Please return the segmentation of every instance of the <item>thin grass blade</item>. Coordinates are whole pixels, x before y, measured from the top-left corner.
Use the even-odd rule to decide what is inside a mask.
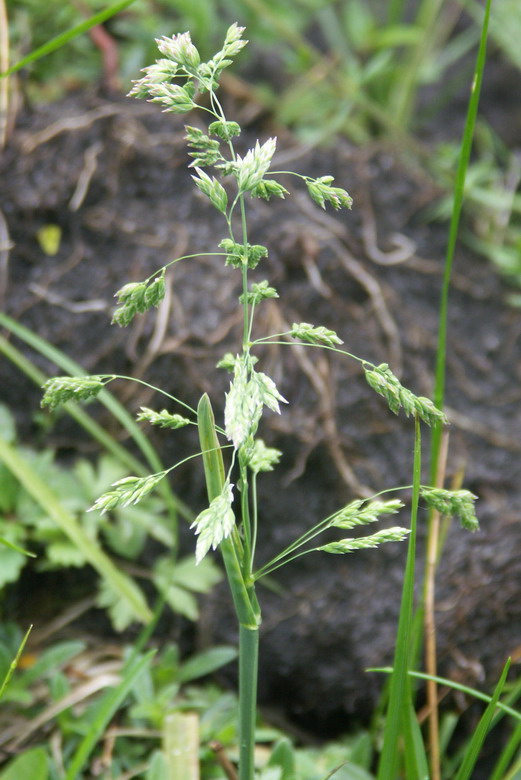
[[[23,652],[28,639],[33,627],[32,624],[26,632],[22,640],[14,658],[9,668],[1,685],[0,690],[0,698],[1,698],[12,676],[18,665],[21,656]]]
[[[18,62],[0,74],[0,78],[8,76],[18,71],[22,68],[42,58],[64,46],[76,37],[96,26],[101,24],[105,21],[123,10],[134,2],[134,0],[120,0],[102,11],[97,13],[66,31],[56,36],[28,54]]]
[[[521,742],[521,723],[519,723],[514,730],[503,749],[499,758],[494,767],[494,768],[489,780],[504,780],[510,776],[507,772],[508,768],[516,755],[519,749]]]
[[[510,658],[505,665],[499,681],[495,689],[490,702],[482,716],[477,727],[474,732],[463,761],[457,774],[454,780],[469,780],[472,772],[478,760],[481,749],[490,727],[501,693],[503,689],[510,666]]]
[[[417,778],[417,780],[429,780],[429,768],[422,734],[415,711],[410,702],[407,715],[405,716],[404,735],[404,747],[405,755],[406,777],[411,778]]]
[[[404,726],[404,722],[409,712],[411,691],[408,679],[408,668],[411,656],[412,644],[414,589],[417,521],[417,516],[421,476],[421,435],[419,418],[415,419],[415,431],[412,504],[411,509],[411,531],[409,537],[407,560],[404,578],[393,671],[390,684],[389,701],[385,723],[383,745],[378,768],[377,780],[392,780],[396,777],[399,760],[399,738]]]
[[[461,146],[454,187],[454,197],[445,262],[440,304],[439,323],[434,392],[434,402],[438,409],[443,409],[445,394],[445,382],[449,295],[454,257],[464,196],[465,182],[470,159],[486,56],[486,51],[491,4],[491,0],[487,0],[485,9],[480,41]],[[441,442],[441,426],[437,425],[433,429],[431,444],[431,485],[435,484],[437,467]]]

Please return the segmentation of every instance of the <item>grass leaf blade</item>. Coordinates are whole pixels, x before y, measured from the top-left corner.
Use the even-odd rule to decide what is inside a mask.
[[[408,680],[408,666],[410,661],[413,618],[417,517],[421,477],[421,435],[419,418],[415,416],[415,433],[413,479],[413,491],[411,507],[411,531],[409,537],[407,560],[405,572],[395,652],[394,667],[390,684],[389,702],[385,721],[384,738],[378,769],[377,780],[394,780],[399,758],[398,751],[400,734],[410,707],[410,686]]]
[[[511,661],[508,659],[492,697],[480,720],[478,725],[474,732],[463,761],[457,774],[454,780],[469,780],[474,767],[479,757],[482,746],[490,727],[501,693],[503,689],[510,666]]]
[[[465,124],[454,187],[454,197],[444,269],[440,306],[434,393],[434,403],[439,410],[443,408],[445,393],[446,353],[448,322],[448,303],[453,263],[463,201],[465,184],[472,146],[486,56],[486,51],[491,4],[491,0],[487,0],[485,10],[480,41]],[[438,455],[441,444],[441,425],[434,426],[431,447],[431,485],[436,484],[435,473],[437,469]]]
[[[123,10],[134,2],[134,0],[120,0],[104,10],[92,16],[53,38],[41,46],[31,52],[9,68],[4,72],[0,74],[0,78],[6,77],[16,72],[35,61],[42,58],[55,51],[67,44],[76,37],[96,26],[101,24],[105,21]]]

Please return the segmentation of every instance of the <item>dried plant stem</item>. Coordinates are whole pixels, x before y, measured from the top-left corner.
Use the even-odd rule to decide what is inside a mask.
[[[437,652],[435,610],[435,580],[439,554],[440,524],[440,514],[437,510],[433,510],[430,520],[425,577],[425,603],[424,622],[425,644],[425,664],[427,674],[434,677],[437,673]],[[426,685],[430,755],[431,780],[441,780],[439,725],[438,714],[438,689],[437,682],[433,679],[428,679]],[[445,476],[449,438],[448,431],[444,430],[442,439],[437,470],[437,480],[436,487],[442,488]]]
[[[238,776],[233,765],[226,754],[223,746],[218,742],[214,741],[209,744],[210,749],[213,751],[219,764],[222,768],[228,780],[238,780]]]

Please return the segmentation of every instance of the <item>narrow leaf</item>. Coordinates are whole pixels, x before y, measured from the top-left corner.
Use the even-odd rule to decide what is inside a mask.
[[[35,61],[59,49],[81,34],[102,23],[132,4],[135,0],[119,0],[119,1],[100,12],[90,17],[86,20],[78,24],[48,41],[40,47],[34,50],[17,63],[12,66],[6,71],[0,74],[0,78],[8,76]]]

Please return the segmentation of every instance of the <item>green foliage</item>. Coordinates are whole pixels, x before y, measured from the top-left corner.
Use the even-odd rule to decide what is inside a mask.
[[[48,780],[49,774],[49,761],[47,753],[45,749],[41,747],[36,747],[26,751],[11,761],[8,768],[0,773],[0,780],[20,780],[20,778],[31,778],[31,780]]]
[[[421,457],[420,418],[439,432],[446,419],[439,404],[417,396],[403,386],[385,362],[376,367],[359,358],[369,385],[386,398],[392,412],[404,411],[415,418],[415,448],[411,529],[395,527],[310,548],[313,538],[330,527],[349,528],[369,524],[402,508],[400,501],[355,501],[309,530],[259,570],[253,571],[258,529],[256,475],[272,469],[281,455],[255,438],[265,406],[280,414],[279,402],[286,402],[271,378],[255,368],[256,357],[250,353],[259,344],[282,336],[351,356],[337,346],[342,343],[334,330],[306,323],[294,324],[290,332],[252,341],[255,307],[260,300],[277,294],[267,281],[249,289],[248,273],[267,253],[265,246],[249,244],[245,194],[261,198],[283,197],[289,192],[269,175],[277,139],[257,142],[240,157],[232,144],[238,128],[226,118],[216,94],[220,75],[245,44],[242,28],[235,24],[228,28],[223,48],[205,62],[187,32],[159,39],[158,48],[164,58],[144,70],[145,75],[134,84],[131,94],[159,103],[165,111],[184,113],[200,107],[213,116],[207,132],[187,126],[188,145],[193,149],[194,184],[223,216],[230,236],[222,241],[227,264],[241,273],[243,329],[242,350],[237,356],[227,355],[221,364],[234,372],[225,405],[224,430],[216,427],[208,397],[203,395],[198,408],[198,425],[209,503],[192,524],[197,538],[195,564],[180,574],[165,555],[157,564],[152,579],[167,601],[181,603],[185,614],[194,615],[190,591],[201,591],[215,582],[205,555],[220,546],[239,624],[240,644],[239,731],[234,733],[226,705],[204,699],[204,715],[213,732],[239,743],[239,780],[254,780],[258,628],[261,616],[254,581],[310,551],[344,553],[410,537],[395,659],[378,778],[394,777],[399,770],[401,744],[405,738],[406,765],[423,775],[426,763],[420,732],[413,714],[408,672],[412,659],[412,629],[417,508],[420,494],[431,507],[462,518],[464,526],[475,529],[474,496],[468,492],[420,488]],[[65,778],[71,780],[83,766],[110,720],[128,695],[135,696],[134,716],[163,727],[169,713],[177,707],[182,684],[232,659],[234,652],[214,650],[181,666],[174,651],[164,661],[160,686],[152,671],[152,657],[136,649],[123,667],[120,684],[95,704],[83,726],[85,735],[75,750]],[[397,123],[403,128],[413,104],[416,73],[411,65],[424,63],[422,48],[431,32],[427,15],[416,19],[417,30],[401,30],[393,3],[394,27],[381,37],[371,9],[355,1],[346,12],[346,28],[368,46],[389,45],[414,47],[390,101],[397,109]],[[153,499],[150,492],[174,466],[147,476],[118,477],[93,506],[103,514]],[[119,291],[119,312],[114,321],[123,324],[161,301],[166,267],[153,280],[127,285]],[[66,400],[92,398],[113,376],[74,379],[64,377],[47,384],[43,403],[52,407]],[[299,767],[298,757],[287,740],[278,744],[260,773],[261,780],[285,780],[312,777]],[[506,674],[506,670],[458,768],[457,778],[469,778],[492,720]],[[335,209],[351,207],[352,201],[346,190],[332,186],[332,175],[313,179],[297,175],[306,185],[310,197],[323,209],[328,201]],[[371,748],[358,764],[353,751],[346,751],[335,765],[327,769],[327,776],[348,780],[370,777]],[[104,581],[100,599],[119,629],[127,625],[132,616],[127,599]],[[144,534],[124,536],[124,527],[106,536],[115,544],[138,552]],[[178,427],[179,416],[144,409],[140,418],[165,427]],[[457,182],[462,185],[470,147],[471,131],[467,129]],[[64,696],[69,682],[59,673],[51,685],[51,695]],[[226,469],[217,431],[230,440],[231,457]],[[161,775],[165,766],[156,749],[151,758],[154,774]],[[322,19],[332,33],[336,16],[323,9]],[[455,240],[461,197],[453,213],[451,241]],[[187,693],[181,707],[198,709]],[[201,166],[214,166],[217,176],[208,175]],[[198,563],[205,575],[194,585]],[[237,241],[234,231],[240,220],[241,236]],[[110,769],[124,769],[124,760]],[[227,178],[226,190],[218,178]],[[270,171],[272,176],[291,172]],[[206,93],[204,105],[197,102]],[[237,485],[236,507],[233,489]]]
[[[467,226],[462,232],[461,239],[476,251],[490,259],[497,269],[515,289],[508,299],[517,306],[520,298],[515,290],[521,286],[521,197],[518,190],[521,177],[521,162],[516,152],[508,149],[489,126],[482,120],[477,124],[473,156],[468,166],[464,189],[464,204]],[[449,189],[459,154],[459,146],[453,143],[439,145],[432,156],[430,166],[435,176]],[[427,217],[447,221],[453,209],[453,195],[449,192],[427,210]]]
[[[85,459],[78,459],[71,469],[58,464],[51,450],[39,452],[21,447],[24,458],[39,478],[60,497],[60,505],[78,521],[94,547],[105,547],[113,554],[130,561],[137,561],[150,538],[171,550],[175,542],[174,530],[164,508],[163,499],[149,496],[148,492],[158,483],[159,476],[141,478],[124,478],[125,467],[111,456],[101,456],[95,464]],[[37,552],[36,570],[53,570],[72,567],[81,568],[90,562],[86,549],[80,546],[59,526],[43,504],[27,491],[8,467],[0,461],[0,532],[8,541]],[[169,556],[157,558],[150,575],[159,592],[167,591],[167,601],[173,610],[194,620],[198,617],[197,593],[206,593],[221,577],[211,561],[196,570],[192,558],[176,562]],[[116,628],[121,631],[135,619],[135,612],[107,578],[100,582],[98,600],[99,606],[106,608]],[[0,586],[16,582],[29,561],[23,550],[0,547]],[[118,486],[103,503],[104,512],[110,512],[110,519],[104,519],[101,513],[84,511],[114,481]],[[16,445],[16,433],[13,418],[5,407],[0,406],[1,415]],[[136,496],[140,506],[123,506],[127,502],[136,501]],[[129,580],[126,586],[133,587]]]

